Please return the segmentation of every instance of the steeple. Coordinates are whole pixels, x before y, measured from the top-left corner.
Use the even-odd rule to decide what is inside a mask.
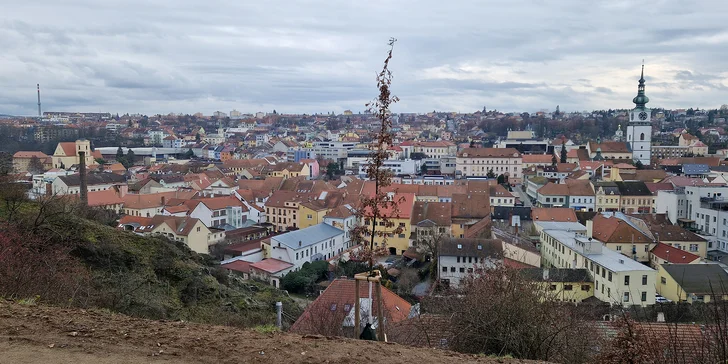
[[[632,101],[636,104],[636,108],[641,109],[646,109],[645,105],[649,102],[649,98],[645,94],[645,90],[644,67],[644,61],[642,67],[641,76],[639,80],[638,88],[638,92],[637,96]]]

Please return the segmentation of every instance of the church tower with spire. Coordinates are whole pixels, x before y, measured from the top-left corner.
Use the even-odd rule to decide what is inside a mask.
[[[636,162],[639,161],[646,166],[650,164],[651,156],[651,137],[652,133],[651,118],[651,110],[645,106],[650,100],[645,94],[644,63],[642,69],[641,78],[639,79],[638,92],[637,96],[633,99],[633,103],[637,106],[630,112],[630,119],[627,127],[626,140],[631,147],[633,160]]]

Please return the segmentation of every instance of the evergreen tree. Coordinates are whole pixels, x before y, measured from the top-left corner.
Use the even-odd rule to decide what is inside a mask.
[[[428,166],[424,163],[422,163],[420,169],[420,171],[422,175],[426,175],[428,171]]]
[[[494,172],[493,173],[493,169],[489,169],[486,176],[488,178],[496,178],[496,176]]]
[[[567,161],[567,153],[565,143],[561,145],[562,146],[560,154],[560,162],[562,163],[566,163]]]
[[[119,161],[120,159],[120,158],[124,157],[124,155],[123,151],[121,147],[118,147],[116,154],[116,160]]]
[[[199,133],[200,132],[196,133],[195,138],[195,140],[198,144],[201,140],[201,137]]]
[[[553,154],[552,157],[552,166],[556,166],[556,165],[558,161],[555,154]]]
[[[28,167],[28,172],[32,173],[33,174],[38,174],[43,172],[44,170],[43,165],[39,158],[36,156],[32,156],[29,162]]]

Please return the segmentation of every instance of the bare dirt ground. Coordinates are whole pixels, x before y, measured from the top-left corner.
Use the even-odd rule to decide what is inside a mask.
[[[439,350],[407,347],[403,345],[352,340],[339,338],[309,337],[284,333],[263,334],[248,330],[183,322],[143,320],[96,310],[85,310],[23,305],[2,300],[0,304],[0,363],[94,364],[147,363],[167,362],[172,363],[355,363],[377,362],[417,364],[444,363],[521,363],[526,361],[475,357]]]

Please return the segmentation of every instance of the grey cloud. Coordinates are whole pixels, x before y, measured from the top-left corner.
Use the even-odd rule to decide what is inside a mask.
[[[364,103],[377,95],[373,75],[380,67],[390,35],[399,39],[391,66],[395,76],[393,91],[403,99],[394,111],[479,110],[483,105],[509,111],[532,111],[560,104],[562,110],[602,109],[628,106],[636,89],[639,63],[644,57],[648,64],[648,93],[653,102],[670,107],[683,107],[685,101],[700,100],[701,107],[724,104],[726,78],[722,68],[728,49],[723,32],[728,3],[667,0],[645,6],[631,2],[561,0],[536,2],[525,0],[439,2],[432,0],[413,2],[329,2],[324,0],[251,2],[178,0],[173,5],[139,0],[112,2],[39,0],[30,4],[17,1],[4,4],[0,17],[0,101],[0,113],[34,114],[34,83],[41,83],[46,109],[153,113],[239,110],[249,112],[272,109],[309,113],[343,109],[364,110]],[[424,70],[446,66],[454,79],[422,80]],[[484,65],[498,70],[487,74],[464,71],[463,65]],[[620,80],[602,77],[608,72]]]

